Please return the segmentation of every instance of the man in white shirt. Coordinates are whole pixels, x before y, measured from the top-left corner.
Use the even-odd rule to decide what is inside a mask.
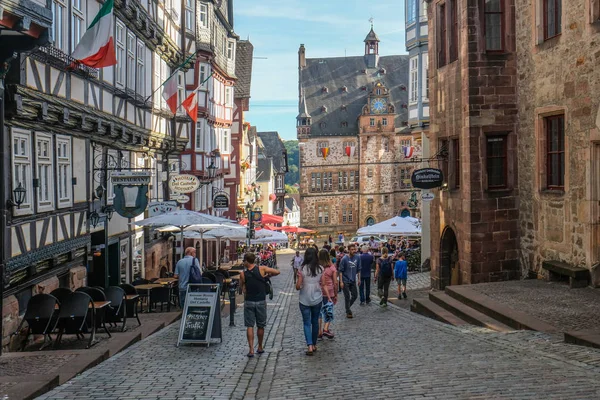
[[[294,275],[294,283],[296,283],[297,278],[298,270],[300,270],[303,262],[304,260],[299,251],[296,251],[295,257],[292,260],[292,264]]]

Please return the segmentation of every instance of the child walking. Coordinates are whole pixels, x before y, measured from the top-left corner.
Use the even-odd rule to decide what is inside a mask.
[[[321,249],[318,254],[319,258],[319,264],[324,268],[323,275],[324,284],[322,289],[323,291],[323,304],[321,309],[321,313],[319,321],[319,337],[324,336],[331,339],[335,337],[331,330],[331,324],[334,318],[333,308],[337,301],[338,290],[337,289],[338,284],[337,277],[337,270],[333,262],[331,261],[330,254],[326,249]]]
[[[407,262],[405,261],[405,257],[404,253],[399,253],[399,260],[395,262],[394,272],[394,276],[396,280],[398,287],[398,299],[404,298],[405,300],[407,297],[406,291],[407,275]]]

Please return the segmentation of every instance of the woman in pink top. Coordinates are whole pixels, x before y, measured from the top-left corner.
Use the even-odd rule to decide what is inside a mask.
[[[318,254],[319,264],[324,268],[323,275],[324,284],[322,289],[323,295],[323,305],[321,309],[321,315],[319,321],[319,339],[323,336],[330,338],[334,338],[334,334],[330,331],[330,326],[333,319],[333,307],[337,302],[338,289],[337,270],[335,266],[331,261],[329,252],[325,249],[321,249]],[[328,293],[331,297],[326,297]]]

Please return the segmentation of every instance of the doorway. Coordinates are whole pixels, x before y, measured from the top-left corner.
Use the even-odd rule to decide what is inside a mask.
[[[400,216],[403,218],[412,216],[411,215],[411,214],[409,210],[407,209],[403,209],[400,214]]]
[[[440,279],[440,289],[443,289],[447,286],[460,284],[460,276],[458,244],[455,234],[452,228],[446,227],[442,233],[440,250],[441,248],[440,273],[439,271]]]
[[[375,224],[375,219],[372,217],[368,217],[366,221],[366,224],[367,226],[371,226]]]

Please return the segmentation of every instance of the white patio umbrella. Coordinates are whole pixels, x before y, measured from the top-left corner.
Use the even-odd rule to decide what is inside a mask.
[[[167,227],[176,226],[181,232],[181,258],[184,254],[183,233],[184,229],[192,225],[204,225],[208,229],[216,228],[224,225],[235,224],[235,222],[228,219],[183,209],[182,209],[162,214],[139,221],[135,221],[135,224],[139,226]]]
[[[286,234],[281,232],[263,229],[255,232],[255,238],[250,242],[253,244],[278,243],[289,242],[289,240]]]
[[[240,230],[245,231],[246,228],[238,224],[233,221],[222,218],[221,219],[229,222],[223,223],[218,223],[196,224],[188,226],[183,229],[186,231],[194,231],[199,233],[201,241],[200,244],[200,255],[199,259],[202,259],[203,249],[203,245],[204,235],[211,231],[216,231],[217,234],[220,233],[215,230],[219,229],[229,229]],[[216,238],[220,246],[220,239],[215,235],[211,233],[209,236],[211,238]],[[221,237],[227,236],[226,234]],[[217,264],[218,266],[218,259]]]
[[[402,235],[421,236],[421,223],[417,218],[396,216],[388,220],[369,226],[361,228],[357,231],[357,235],[384,235],[397,236]]]
[[[217,242],[217,269],[219,268],[220,258],[220,243],[222,238],[226,238],[230,240],[244,240],[246,237],[246,228],[240,225],[236,226],[232,226],[222,227],[211,229],[206,232],[206,235],[216,238]]]

